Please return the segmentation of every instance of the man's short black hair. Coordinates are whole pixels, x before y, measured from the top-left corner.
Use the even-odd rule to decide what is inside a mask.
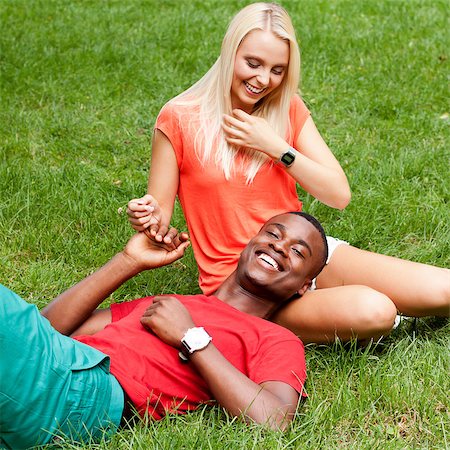
[[[292,211],[288,214],[294,214],[300,216],[304,218],[314,226],[319,232],[321,236],[324,246],[324,250],[320,264],[317,269],[317,273],[312,277],[315,278],[319,274],[327,263],[328,255],[328,246],[325,232],[320,222],[313,216],[304,212]]]

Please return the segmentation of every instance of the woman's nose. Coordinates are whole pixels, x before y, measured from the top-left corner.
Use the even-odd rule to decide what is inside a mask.
[[[270,78],[270,73],[268,70],[262,69],[261,70],[258,74],[257,77],[258,82],[264,87],[268,85]]]

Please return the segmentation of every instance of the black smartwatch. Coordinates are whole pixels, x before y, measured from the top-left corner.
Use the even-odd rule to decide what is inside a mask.
[[[287,168],[291,166],[295,160],[296,156],[296,152],[294,148],[290,147],[289,147],[287,151],[281,155],[278,161],[278,162],[283,164]]]

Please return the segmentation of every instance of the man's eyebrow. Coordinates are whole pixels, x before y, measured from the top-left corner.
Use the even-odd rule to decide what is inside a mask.
[[[299,239],[297,242],[301,245],[308,249],[310,256],[312,256],[312,250],[310,246],[307,242],[302,239]],[[268,225],[273,225],[277,227],[280,231],[286,232],[287,229],[285,225],[278,223],[272,223]]]
[[[301,239],[297,242],[301,245],[307,248],[308,252],[309,252],[310,256],[312,256],[312,252],[311,248],[307,242]]]

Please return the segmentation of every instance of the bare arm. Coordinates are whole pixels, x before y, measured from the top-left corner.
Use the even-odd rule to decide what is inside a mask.
[[[82,325],[91,315],[94,310],[115,290],[126,281],[136,275],[140,271],[133,260],[122,252],[115,256],[101,268],[77,284],[60,295],[42,310],[41,314],[49,320],[54,328],[63,334],[70,335],[74,330]]]
[[[326,205],[340,209],[344,209],[350,201],[351,197],[351,193],[347,178],[339,163],[325,142],[317,129],[313,120],[310,116],[305,123],[299,136],[296,143],[296,147],[299,153],[291,167],[287,168],[288,173],[308,192]],[[280,155],[276,156],[277,160]]]
[[[138,233],[131,238],[124,250],[116,255],[100,269],[60,295],[41,311],[42,315],[49,319],[55,329],[68,336],[75,331],[79,332],[81,326],[91,317],[94,310],[115,290],[125,282],[137,274],[145,270],[164,266],[180,258],[189,244],[186,234],[178,235],[175,229],[170,230],[172,241],[171,245],[156,243],[142,233]],[[96,326],[100,326],[97,322]]]
[[[173,211],[174,204],[179,182],[179,171],[174,149],[169,139],[160,131],[156,129],[154,133],[152,147],[152,157],[149,176],[148,187],[148,195],[138,199],[134,199],[129,202],[127,211],[131,225],[138,231],[142,231],[148,228],[152,234],[159,242],[166,235]],[[155,214],[153,210],[148,210],[153,206],[155,201],[160,210],[159,216]]]
[[[264,383],[260,385],[255,383],[233,366],[211,342],[206,349],[195,352],[189,359],[206,382],[216,400],[233,416],[242,416],[255,422],[266,425],[273,429],[285,429],[292,419],[296,410],[299,398],[299,394],[288,383],[273,381]]]
[[[235,416],[243,416],[258,423],[266,425],[274,429],[284,429],[292,419],[296,409],[299,397],[298,393],[289,385],[283,382],[273,381],[267,382],[260,385],[254,382],[234,367],[211,342],[205,349],[195,352],[191,357],[189,364],[193,364],[207,384],[216,400],[231,414]],[[183,304],[173,297],[167,296],[155,297],[154,302],[145,312],[141,319],[141,323],[155,333],[161,340],[174,347],[179,349],[181,345],[181,340],[187,330],[195,326],[190,314]]]
[[[295,145],[297,152],[296,158],[292,166],[286,169],[291,176],[309,193],[325,204],[332,207],[342,209],[346,207],[350,200],[351,194],[347,179],[340,165],[320,135],[311,117],[309,117],[305,123]],[[263,152],[275,161],[289,148],[288,143],[273,131],[265,119],[250,115],[240,110],[233,110],[233,116],[225,115],[223,128],[228,142],[235,145],[249,147]]]
[[[88,318],[76,329],[69,335],[73,337],[80,335],[92,335],[103,329],[112,322],[112,314],[110,308],[95,309]]]

